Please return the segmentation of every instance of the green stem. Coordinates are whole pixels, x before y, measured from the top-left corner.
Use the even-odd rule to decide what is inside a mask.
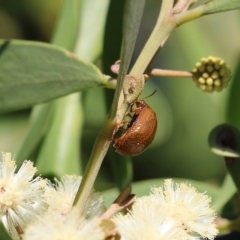
[[[203,10],[205,9],[204,6],[200,6],[191,10],[185,11],[179,14],[174,15],[176,25],[179,26],[183,24],[184,23],[191,21],[200,17],[203,16],[205,11]]]
[[[111,121],[107,119],[104,124],[95,142],[89,162],[83,176],[81,184],[74,203],[79,210],[81,215],[83,211],[88,198],[90,193],[92,189],[101,165],[104,158],[107,152],[109,147],[112,140],[111,138],[112,134],[115,124]]]
[[[144,72],[158,50],[161,45],[171,32],[176,26],[176,24],[173,20],[175,19],[171,18],[170,18],[173,5],[173,0],[167,0],[163,1],[157,22],[153,31],[142,51],[139,56],[130,72],[130,75],[138,76],[144,73]]]
[[[145,1],[133,0],[135,1],[127,1],[124,24],[124,31],[122,44],[121,59],[122,63],[118,78],[117,84],[112,105],[107,118],[95,142],[89,162],[86,169],[79,189],[74,203],[79,209],[81,214],[83,211],[88,198],[92,190],[94,183],[103,160],[107,152],[109,147],[112,140],[112,136],[116,123],[116,113],[118,108],[118,104],[123,101],[119,101],[125,76],[128,68],[134,47],[137,34],[140,23],[141,16],[143,11]]]
[[[207,3],[199,6],[193,9],[187,11],[183,11],[182,13],[174,15],[175,17],[175,21],[177,25],[178,26],[182,25],[182,24],[193,20],[203,16],[205,15],[212,14],[220,12],[227,11],[239,8],[239,3],[233,3],[233,5],[229,4],[229,8],[226,7],[227,4],[228,6],[228,2],[229,1],[225,0],[225,4],[224,1],[210,1]]]
[[[156,76],[173,77],[182,77],[186,78],[185,77],[191,78],[195,75],[192,72],[188,71],[179,71],[173,70],[157,69],[151,69],[149,73],[149,76]]]
[[[123,101],[123,95],[119,93],[122,89],[123,81],[118,81],[114,100],[112,106],[110,110],[109,118],[105,121],[104,125],[97,138],[94,145],[92,153],[88,165],[84,174],[82,182],[79,190],[75,199],[75,204],[79,209],[81,214],[82,213],[92,188],[105,155],[110,145],[113,131],[115,126],[116,119],[115,117],[116,111],[119,106]],[[174,17],[171,12],[173,5],[173,0],[163,0],[160,13],[155,27],[148,41],[142,51],[139,57],[135,63],[129,75],[137,76],[141,76],[144,72],[158,50],[174,28],[177,26]],[[119,77],[118,79],[124,80]]]
[[[205,5],[200,6],[191,10],[184,11],[178,14],[172,14],[172,9],[173,1],[169,1],[165,0],[167,1],[163,1],[160,14],[154,29],[150,37],[139,56],[132,69],[130,74],[135,76],[144,73],[144,72],[156,53],[173,30],[177,27],[187,22],[198,18],[206,14],[206,9],[207,9]]]

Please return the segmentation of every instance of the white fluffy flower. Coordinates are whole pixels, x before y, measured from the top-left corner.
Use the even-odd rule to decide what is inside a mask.
[[[145,240],[149,239],[154,240],[184,240],[188,239],[186,233],[182,229],[178,228],[178,223],[175,219],[171,218],[167,218],[164,212],[160,214],[159,211],[151,212],[151,210],[146,209],[148,205],[141,209],[139,209],[136,202],[136,206],[134,203],[132,211],[125,215],[118,215],[112,220],[117,224],[119,232],[121,236],[121,240],[136,240],[141,239]]]
[[[150,196],[138,198],[133,205],[132,209],[126,216],[117,215],[114,219],[118,226],[123,239],[129,240],[146,239],[156,240],[163,239],[171,240],[175,239],[182,240],[194,240],[202,238],[214,239],[218,232],[215,223],[215,214],[209,205],[210,199],[207,195],[197,192],[196,189],[183,183],[174,185],[172,179],[167,179],[164,184],[164,188],[160,188],[152,187]]]
[[[43,193],[47,182],[43,180],[39,177],[33,179],[34,174],[36,173],[36,169],[30,161],[24,161],[21,167],[17,173],[15,173],[16,167],[15,161],[11,159],[11,153],[2,153],[2,159],[0,162],[0,216],[4,225],[9,232],[13,239],[19,239],[19,234],[23,232],[23,230],[29,222],[33,221],[38,215],[43,213],[46,209],[46,205],[44,200]]]
[[[71,209],[76,195],[81,182],[82,177],[73,175],[65,175],[61,178],[61,182],[55,179],[55,184],[48,183],[46,190],[44,195],[49,206],[48,211],[54,211],[58,213],[64,214],[68,213]],[[102,196],[96,192],[92,192],[88,200],[85,208],[83,212],[83,218],[90,219],[100,215],[105,211],[105,209]]]
[[[96,218],[86,221],[84,218],[80,217],[78,209],[72,209],[71,211],[64,215],[56,212],[50,211],[44,214],[40,220],[35,222],[28,227],[22,237],[23,240],[51,240],[55,239],[68,240],[78,240],[82,239],[87,240],[103,240],[105,235],[100,225],[100,220]]]
[[[100,225],[101,221],[96,217],[104,212],[105,208],[103,203],[103,199],[98,193],[94,192],[90,195],[82,215],[80,216],[79,210],[72,207],[76,194],[81,182],[82,177],[71,175],[66,175],[61,178],[61,182],[55,179],[55,184],[48,183],[44,195],[49,206],[47,212],[36,221],[29,225],[22,236],[22,240],[46,240],[50,239],[75,240],[81,239],[88,240],[103,240],[105,235],[105,234]]]
[[[80,184],[82,178],[80,176],[70,175],[64,175],[61,179],[61,181],[58,181],[55,177],[55,180],[54,178],[55,184],[53,184],[49,181],[46,188],[44,195],[46,199],[46,201],[49,206],[48,210],[51,211],[59,212],[60,214],[64,214],[68,212],[72,207],[76,194]]]

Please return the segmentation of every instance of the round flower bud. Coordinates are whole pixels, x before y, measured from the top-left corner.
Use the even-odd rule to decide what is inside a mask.
[[[201,89],[206,92],[210,92],[210,93],[215,91],[220,92],[223,88],[227,87],[228,84],[231,78],[231,71],[229,67],[222,59],[209,56],[211,57],[206,58],[202,58],[200,62],[196,63],[195,67],[193,70],[193,79],[197,86]]]

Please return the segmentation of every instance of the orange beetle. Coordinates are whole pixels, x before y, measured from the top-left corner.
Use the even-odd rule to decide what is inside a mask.
[[[115,137],[114,140],[115,143],[114,146],[116,148],[116,152],[122,155],[127,156],[135,156],[141,153],[147,149],[147,148],[152,142],[155,136],[157,128],[157,120],[156,113],[152,109],[145,101],[141,100],[136,100],[132,105],[130,108],[130,113],[134,113],[130,122],[128,122],[127,128],[119,137]],[[136,104],[137,108],[133,109],[134,104]]]

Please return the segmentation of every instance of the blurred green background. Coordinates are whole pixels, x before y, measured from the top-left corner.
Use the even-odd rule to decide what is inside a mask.
[[[158,115],[158,131],[152,145],[142,154],[132,159],[133,167],[129,166],[128,171],[133,171],[133,181],[156,178],[186,178],[211,182],[219,185],[226,173],[223,159],[215,155],[210,151],[207,141],[208,135],[212,128],[221,123],[227,122],[228,99],[231,89],[232,83],[220,93],[209,94],[197,89],[193,81],[189,79],[152,78],[147,84],[142,97],[147,96],[156,89],[157,93],[146,101]],[[152,65],[153,67],[180,70],[192,70],[196,62],[203,57],[214,56],[223,58],[230,66],[234,73],[240,56],[240,17],[239,10],[227,12],[204,17],[183,25],[174,31]],[[0,39],[23,39],[50,42],[55,23],[62,1],[56,0],[43,0],[39,1],[31,0],[0,1]],[[93,143],[101,127],[111,102],[113,90],[93,89],[83,93],[84,111],[84,126],[83,136],[79,136],[82,140],[82,144],[79,148],[85,166],[90,155]],[[104,73],[110,73],[109,68],[119,57],[121,38],[122,7],[123,3],[113,0],[110,5],[112,9],[108,16],[103,53],[96,61],[97,65],[102,67]],[[30,109],[24,111],[7,114],[0,116],[0,150],[17,154],[28,130]],[[159,10],[159,0],[147,0],[146,6],[134,54],[133,61],[137,58],[153,27]],[[117,168],[112,162],[122,161],[121,157],[114,153],[114,149],[110,149],[97,180],[96,185],[98,189],[104,189],[115,186],[114,167]],[[30,160],[35,160],[33,154]]]

